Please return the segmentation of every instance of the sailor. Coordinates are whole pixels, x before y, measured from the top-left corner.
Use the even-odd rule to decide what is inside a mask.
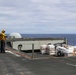
[[[5,30],[2,30],[0,34],[1,46],[0,53],[5,53],[5,43],[6,37]]]

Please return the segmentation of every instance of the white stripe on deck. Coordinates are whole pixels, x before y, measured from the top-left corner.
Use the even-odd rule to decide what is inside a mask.
[[[10,51],[5,51],[12,54],[18,57],[22,57],[21,56]]]
[[[76,64],[66,63],[68,65],[76,67]]]

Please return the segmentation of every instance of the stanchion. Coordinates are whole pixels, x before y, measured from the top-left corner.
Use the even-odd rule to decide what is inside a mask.
[[[32,58],[34,58],[34,44],[32,44]]]
[[[68,45],[68,41],[66,37],[64,37],[64,42],[65,40],[66,45]]]
[[[1,39],[0,41],[0,53],[1,51]]]

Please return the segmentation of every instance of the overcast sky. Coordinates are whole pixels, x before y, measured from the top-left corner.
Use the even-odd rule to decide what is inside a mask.
[[[57,33],[62,34],[67,33],[72,34],[70,33],[75,34],[76,32],[76,0],[0,0],[0,32],[3,29],[7,30],[6,31],[6,33],[10,33],[14,32],[25,33],[29,34],[29,33],[33,34],[32,33],[38,34],[39,33],[43,34],[41,33],[48,34],[59,34]]]

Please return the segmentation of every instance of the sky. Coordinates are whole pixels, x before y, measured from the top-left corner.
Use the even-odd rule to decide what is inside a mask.
[[[4,29],[7,32],[5,33],[10,33],[15,32],[27,34],[76,34],[76,0],[0,0],[0,31]]]

